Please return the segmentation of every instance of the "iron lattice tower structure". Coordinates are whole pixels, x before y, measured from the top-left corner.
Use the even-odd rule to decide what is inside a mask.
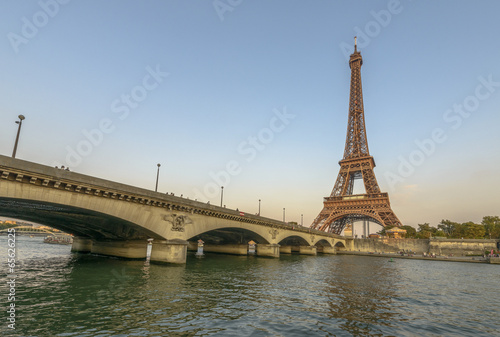
[[[384,227],[389,226],[401,226],[401,223],[390,207],[388,193],[381,193],[374,173],[375,161],[369,153],[365,123],[361,79],[361,68],[363,61],[360,53],[357,49],[356,38],[354,53],[350,55],[349,65],[351,70],[351,76],[348,123],[346,141],[343,159],[339,162],[340,170],[331,195],[324,198],[324,207],[311,226],[311,228],[333,233],[340,234],[345,227],[358,220],[367,220],[375,222]],[[363,179],[365,194],[353,194],[354,183],[355,179]]]

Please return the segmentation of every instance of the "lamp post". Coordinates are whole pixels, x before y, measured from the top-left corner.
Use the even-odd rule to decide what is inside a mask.
[[[303,225],[303,214],[301,214],[301,228]]]
[[[18,143],[20,134],[21,127],[22,125],[22,121],[26,118],[22,115],[18,115],[19,121],[14,122],[19,125],[17,134],[13,151],[12,158],[15,158],[17,150]]]
[[[261,199],[259,199],[259,205],[258,216],[260,216],[261,208]]]
[[[155,192],[157,192],[158,188],[159,172],[159,171],[161,164],[158,163],[157,166],[157,174],[156,181]]]
[[[283,222],[285,222],[285,208],[283,208]]]
[[[222,185],[221,187],[221,202],[220,207],[224,206],[223,205],[223,191],[224,187]]]

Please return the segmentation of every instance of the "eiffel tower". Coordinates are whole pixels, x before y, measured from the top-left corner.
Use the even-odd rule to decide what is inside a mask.
[[[361,55],[357,48],[356,37],[355,40],[354,53],[350,55],[349,65],[351,69],[351,78],[347,135],[343,159],[339,162],[340,170],[335,184],[330,196],[324,198],[324,207],[311,226],[311,228],[333,233],[340,234],[347,225],[351,225],[355,221],[372,221],[384,227],[391,226],[401,226],[401,223],[390,207],[388,193],[381,193],[374,173],[375,161],[369,153],[365,125],[361,79],[361,66],[363,62]],[[365,194],[353,194],[354,183],[355,179],[363,179]]]

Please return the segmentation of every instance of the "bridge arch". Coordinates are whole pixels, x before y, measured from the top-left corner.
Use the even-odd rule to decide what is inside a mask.
[[[209,230],[205,232],[196,235],[186,239],[189,241],[197,241],[201,239],[205,244],[211,245],[236,244],[240,244],[247,245],[249,241],[253,241],[259,244],[267,244],[270,242],[268,240],[257,233],[251,230],[242,228],[234,227],[220,227],[220,228]]]
[[[310,241],[306,240],[308,239],[306,238],[301,235],[289,235],[277,243],[283,246],[308,246],[310,245]]]
[[[0,197],[0,215],[21,220],[33,222],[51,227],[79,237],[97,240],[121,240],[125,239],[134,240],[143,240],[145,241],[149,238],[163,239],[161,236],[137,224],[122,218],[93,210],[87,209],[56,203],[32,200],[7,198]]]
[[[315,244],[315,246],[322,247],[333,247],[333,246],[332,242],[329,241],[325,239],[319,239]],[[332,240],[333,242],[333,239]]]
[[[275,233],[275,241],[276,243],[285,242],[290,239],[288,238],[294,238],[293,240],[297,241],[298,240],[304,245],[313,245],[315,235],[307,232],[299,231],[281,231],[277,228],[274,233]]]
[[[346,246],[343,241],[340,241],[336,242],[334,246],[336,250],[346,250],[347,247]]]

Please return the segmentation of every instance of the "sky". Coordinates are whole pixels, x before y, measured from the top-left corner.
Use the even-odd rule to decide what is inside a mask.
[[[309,226],[323,207],[323,197],[331,195],[345,147],[350,77],[348,57],[353,50],[354,36],[358,36],[358,48],[364,60],[361,70],[369,151],[376,161],[375,174],[381,189],[389,193],[392,208],[404,225],[427,223],[435,226],[443,219],[480,222],[483,216],[500,214],[500,176],[500,131],[500,38],[500,1],[300,1],[296,0],[134,1],[126,0],[94,1],[42,0],[38,1],[0,1],[0,154],[11,156],[16,135],[18,114],[24,116],[16,158],[51,166],[68,166],[71,171],[154,190],[158,163],[160,167],[158,190],[217,205],[221,203],[220,186],[224,186],[223,203],[226,207],[256,214],[261,200],[261,215],[276,219],[294,221]]]

